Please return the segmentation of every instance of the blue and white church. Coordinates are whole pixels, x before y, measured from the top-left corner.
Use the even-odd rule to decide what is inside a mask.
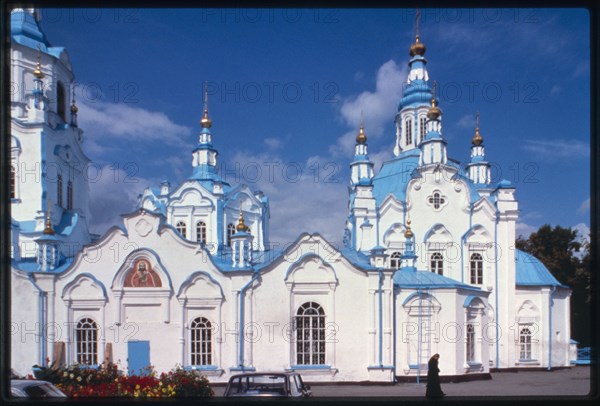
[[[89,186],[82,170],[90,161],[84,151],[84,130],[78,127],[73,71],[66,49],[51,46],[40,26],[40,13],[31,9],[18,9],[11,14],[11,79],[23,85],[11,97],[11,367],[24,374],[34,365],[84,364],[98,367],[107,362],[119,362],[130,373],[152,364],[157,371],[167,371],[178,364],[206,375],[212,382],[224,382],[237,371],[299,370],[307,381],[377,381],[414,380],[426,374],[428,358],[439,352],[441,375],[458,379],[487,378],[491,369],[569,367],[570,317],[570,288],[559,283],[539,260],[514,248],[519,209],[514,187],[509,181],[492,182],[478,119],[466,165],[449,157],[442,127],[443,114],[427,71],[424,44],[418,36],[410,48],[409,73],[395,119],[394,156],[377,170],[368,155],[367,131],[361,119],[350,169],[349,198],[343,248],[337,248],[317,233],[303,233],[284,252],[273,249],[269,239],[270,203],[267,196],[242,184],[230,184],[219,176],[217,147],[226,144],[210,117],[206,97],[197,141],[191,146],[189,177],[177,187],[166,181],[143,192],[136,207],[102,236],[90,234]]]

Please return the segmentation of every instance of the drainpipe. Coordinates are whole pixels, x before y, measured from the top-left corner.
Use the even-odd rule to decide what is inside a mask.
[[[383,344],[383,322],[382,307],[383,309],[382,301],[382,297],[383,275],[383,269],[379,267],[379,290],[378,294],[379,298],[379,366],[383,369],[383,364],[382,360],[383,356],[382,350]]]
[[[239,352],[238,365],[243,371],[244,367],[244,330],[245,308],[244,304],[245,294],[246,290],[257,280],[260,278],[260,274],[257,272],[255,272],[252,277],[252,278],[245,286],[241,288],[240,292],[239,319],[240,323],[239,330]]]
[[[40,342],[40,346],[39,355],[41,359],[39,363],[40,366],[46,366],[46,346],[45,327],[45,323],[46,323],[44,314],[45,310],[45,301],[46,293],[35,281],[33,274],[29,273],[28,277],[30,281],[38,291],[38,307],[40,328],[39,330]]]
[[[549,360],[548,371],[551,371],[552,367],[552,336],[553,338],[552,331],[552,320],[553,300],[553,296],[556,290],[556,286],[552,286],[552,289],[550,293],[549,300],[549,351],[548,358]]]
[[[397,347],[396,343],[397,337],[397,330],[396,311],[397,301],[396,303],[397,298],[398,290],[394,284],[392,285],[393,293],[393,310],[392,308],[393,316],[393,345],[393,358],[392,362],[393,370],[393,382],[395,383],[397,382],[396,377]]]
[[[473,208],[474,204],[472,203],[470,204],[469,221],[469,230],[463,236],[461,240],[461,282],[464,283],[464,272],[465,274],[464,265],[464,246],[466,242],[466,237],[467,233],[471,231],[473,226],[472,223]]]
[[[499,301],[499,297],[498,262],[498,253],[497,232],[499,217],[499,212],[500,211],[496,210],[496,215],[494,227],[494,237],[495,259],[495,281],[496,283],[495,300],[496,324],[495,328],[496,332],[496,368],[499,368],[499,347],[500,343],[499,341],[500,337],[499,326],[499,309],[498,305]]]
[[[418,352],[417,359],[417,376],[416,383],[418,384],[420,383],[421,363],[421,355],[422,357],[421,350],[422,350],[421,346],[422,336],[421,323],[422,301],[422,293],[421,288],[418,288],[417,291],[419,299],[418,323],[418,345],[417,354]]]

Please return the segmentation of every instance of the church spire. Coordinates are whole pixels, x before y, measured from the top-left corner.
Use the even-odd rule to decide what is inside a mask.
[[[350,164],[351,170],[351,185],[366,184],[370,184],[374,175],[373,168],[373,164],[368,157],[367,150],[367,136],[364,129],[363,114],[361,110],[361,115],[359,131],[356,137],[355,154],[354,161]]]
[[[38,44],[38,52],[36,68],[34,69],[33,73],[35,77],[34,82],[35,83],[33,92],[34,94],[34,106],[39,109],[43,109],[43,106],[41,102],[43,99],[43,82],[42,80],[45,76],[42,71],[41,64],[41,53],[42,55],[41,45]]]
[[[410,227],[411,223],[410,217],[408,217],[406,221],[406,230],[404,234],[406,239],[405,246],[405,251],[401,257],[403,264],[402,268],[407,268],[416,271],[415,265],[417,257],[414,250],[414,235]]]
[[[409,71],[404,92],[398,106],[398,112],[395,117],[396,129],[396,142],[394,148],[394,155],[397,156],[402,152],[411,150],[417,148],[425,136],[424,131],[426,116],[431,96],[431,90],[428,85],[429,79],[428,73],[426,67],[427,61],[424,56],[426,48],[420,37],[420,10],[417,8],[415,22],[415,39],[409,49],[409,53],[411,57],[409,61]]]
[[[446,141],[442,136],[442,131],[441,120],[442,112],[437,105],[437,100],[435,96],[435,92],[437,84],[434,81],[430,106],[427,112],[426,131],[427,131],[424,139],[419,146],[421,150],[419,165],[440,164],[444,164],[447,162]]]
[[[204,86],[204,110],[203,115],[200,121],[202,127],[205,128],[209,128],[212,126],[212,122],[208,115],[208,93],[207,84],[205,81]]]
[[[199,135],[199,139],[197,147],[193,150],[193,159],[192,164],[194,168],[194,171],[191,179],[204,180],[209,180],[214,181],[219,179],[216,169],[218,151],[212,146],[212,132],[211,134],[212,121],[209,117],[208,112],[208,86],[205,81],[204,86],[203,98],[204,104],[203,115],[200,121],[202,129]]]
[[[476,114],[476,124],[475,133],[471,140],[472,144],[471,151],[471,158],[470,162],[467,166],[469,177],[475,184],[484,185],[490,183],[490,178],[491,176],[489,163],[485,161],[485,150],[483,144],[483,137],[480,133],[479,128],[479,111]]]
[[[75,83],[73,83],[72,88],[72,102],[70,110],[71,112],[71,124],[73,127],[77,127],[77,119],[78,107],[76,106],[75,93]]]
[[[54,235],[55,233],[52,226],[51,217],[51,209],[50,200],[48,200],[47,205],[47,209],[45,225],[45,229],[43,230],[43,234],[48,235]]]

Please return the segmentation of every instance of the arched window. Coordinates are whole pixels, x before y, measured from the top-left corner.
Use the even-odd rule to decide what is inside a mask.
[[[57,91],[57,113],[66,123],[66,105],[65,88],[61,81],[58,82]]]
[[[67,210],[72,210],[73,208],[73,185],[71,181],[68,181],[67,186]]]
[[[57,175],[57,204],[59,207],[63,207],[63,182],[61,174]]]
[[[431,264],[430,269],[431,271],[440,275],[443,275],[443,256],[440,252],[435,252],[431,254],[430,266]]]
[[[97,365],[98,341],[98,328],[96,322],[89,318],[82,318],[77,324],[75,329],[76,351],[76,363],[83,365]]]
[[[480,253],[472,253],[470,260],[470,278],[471,284],[476,284],[481,285],[483,282],[483,259]]]
[[[176,223],[176,227],[177,231],[181,234],[183,238],[187,238],[187,229],[186,224],[184,221],[180,221]]]
[[[401,260],[401,254],[398,252],[393,252],[390,257],[390,267],[394,269],[396,269],[400,268]]]
[[[426,133],[426,117],[421,117],[419,121],[420,125],[419,138],[419,143],[421,143],[425,137]]]
[[[198,221],[196,225],[196,238],[197,242],[204,243],[206,242],[206,224],[202,221]]]
[[[325,316],[323,308],[317,303],[313,302],[308,302],[300,306],[297,312],[296,319],[296,359],[297,365],[320,365],[325,364]]]
[[[524,327],[520,329],[519,336],[519,347],[520,345],[519,358],[521,360],[532,360],[532,348],[531,331],[528,327]]]
[[[467,362],[475,362],[475,330],[473,324],[467,324],[466,335],[466,354]]]
[[[10,171],[10,198],[12,199],[16,198],[16,174],[15,167],[11,164]]]
[[[203,317],[198,317],[192,321],[190,328],[191,335],[190,340],[191,348],[190,352],[191,356],[191,365],[212,365],[212,330],[210,321]]]
[[[410,119],[406,119],[405,123],[406,131],[406,145],[408,146],[412,144],[412,120]]]
[[[234,225],[230,223],[227,227],[227,246],[230,247],[231,247],[231,238],[235,233],[235,227]]]

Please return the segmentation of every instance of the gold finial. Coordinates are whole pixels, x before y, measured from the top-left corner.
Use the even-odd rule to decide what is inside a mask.
[[[203,115],[200,121],[202,127],[205,128],[209,128],[212,126],[212,122],[208,115],[208,99],[207,82],[205,82],[204,85],[204,110]]]
[[[437,107],[437,103],[435,97],[435,92],[437,84],[436,80],[433,82],[432,93],[431,106],[429,110],[428,111],[427,116],[430,120],[434,120],[438,118],[441,114],[441,110]]]
[[[242,210],[240,209],[239,217],[237,226],[236,227],[237,231],[241,231],[244,232],[248,230],[249,228],[244,224],[244,220]]]
[[[356,142],[359,144],[365,144],[367,140],[367,137],[364,131],[363,120],[363,113],[361,109],[361,116],[359,132],[356,138]]]
[[[37,65],[34,71],[33,72],[35,76],[39,79],[41,79],[45,76],[41,70],[41,47],[38,43],[38,50]]]
[[[426,53],[426,48],[424,44],[420,42],[419,33],[420,8],[417,8],[416,11],[415,21],[416,29],[415,39],[415,43],[412,44],[410,48],[409,53],[411,57],[418,55],[422,56]]]
[[[52,235],[56,234],[52,227],[51,218],[51,210],[50,199],[48,199],[47,204],[47,212],[45,225],[45,229],[43,230],[43,234],[48,235]]]
[[[472,144],[475,146],[480,146],[483,142],[483,138],[480,133],[479,130],[479,113],[477,110],[476,115],[476,125],[475,134],[472,139]]]
[[[73,84],[72,89],[72,100],[71,111],[73,114],[77,114],[78,110],[75,99],[75,84]]]
[[[411,221],[409,217],[406,222],[406,230],[404,234],[404,236],[408,239],[413,237],[413,233],[410,227]]]

